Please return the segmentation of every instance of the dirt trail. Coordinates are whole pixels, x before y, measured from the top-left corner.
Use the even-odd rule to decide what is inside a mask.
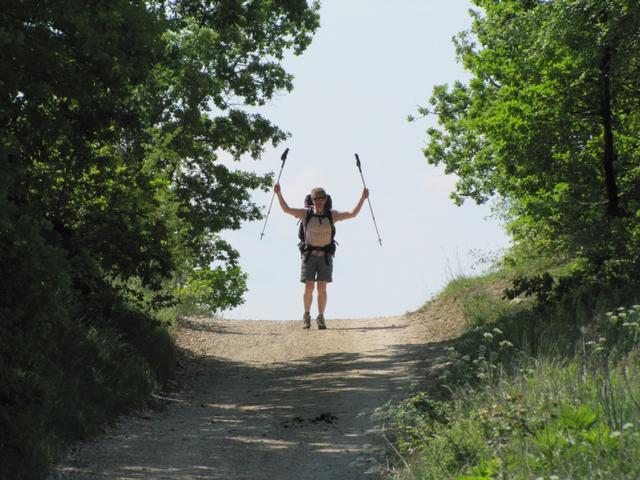
[[[380,478],[379,455],[376,451],[383,440],[369,432],[375,426],[370,416],[376,408],[406,393],[414,380],[416,362],[426,361],[440,350],[442,342],[458,332],[460,327],[433,313],[360,320],[328,320],[328,330],[302,331],[300,321],[240,321],[197,319],[182,322],[178,331],[178,345],[190,356],[183,376],[188,387],[162,400],[164,408],[125,418],[109,432],[94,441],[76,448],[52,478],[77,479],[208,479],[269,479],[284,480],[363,479]]]

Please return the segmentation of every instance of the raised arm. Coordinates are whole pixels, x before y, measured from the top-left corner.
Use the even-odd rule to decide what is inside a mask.
[[[358,215],[363,205],[365,200],[369,197],[369,190],[366,188],[364,188],[361,196],[353,210],[349,212],[336,212],[334,215],[334,220],[336,221],[349,219],[353,218]]]
[[[282,194],[280,184],[276,183],[274,187],[274,190],[278,198],[279,203],[281,207],[284,212],[293,216],[297,218],[304,218],[306,215],[306,209],[298,209],[289,207]]]

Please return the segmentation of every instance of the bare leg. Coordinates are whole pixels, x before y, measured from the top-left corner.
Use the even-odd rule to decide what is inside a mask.
[[[311,281],[305,281],[305,289],[303,299],[305,313],[310,312],[311,305],[312,305],[314,285],[315,282]]]
[[[327,282],[323,281],[317,281],[317,290],[318,310],[320,315],[324,315],[325,308],[327,303]]]

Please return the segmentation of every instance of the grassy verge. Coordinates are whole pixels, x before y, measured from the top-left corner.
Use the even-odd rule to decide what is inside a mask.
[[[27,361],[3,364],[0,357],[1,396],[0,409],[0,479],[46,479],[50,466],[60,460],[71,444],[99,433],[106,425],[122,414],[145,404],[153,390],[172,377],[175,366],[176,351],[171,332],[171,323],[160,319],[157,314],[125,300],[105,288],[94,298],[88,298],[80,307],[75,305],[54,313],[41,326],[42,334],[35,338],[22,338],[18,328],[8,332],[13,343],[3,345],[4,349],[12,348],[16,357],[25,348]]]
[[[390,406],[385,412],[386,434],[393,446],[397,467],[389,477],[400,479],[446,479],[469,480],[510,479],[640,479],[640,403],[640,307],[631,303],[618,307],[625,291],[600,292],[600,296],[583,296],[543,305],[528,299],[505,300],[500,294],[513,272],[501,271],[476,279],[461,278],[450,284],[439,298],[462,305],[470,328],[445,353],[437,368],[436,383],[402,403]]]

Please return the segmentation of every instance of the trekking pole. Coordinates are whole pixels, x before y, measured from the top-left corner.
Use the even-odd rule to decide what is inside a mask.
[[[281,158],[282,163],[278,177],[276,183],[279,183],[280,179],[285,163],[289,150],[289,148],[286,148],[284,152],[282,153]],[[268,211],[260,238],[261,239],[263,238],[267,223],[273,202],[275,195],[275,190],[274,190]]]
[[[373,221],[380,245],[382,247],[382,243],[375,218],[369,196],[367,199],[370,209],[372,216]],[[356,164],[359,170],[363,185],[365,189],[367,188],[365,182],[361,167],[361,163],[358,155],[356,152],[355,156],[356,160]]]

